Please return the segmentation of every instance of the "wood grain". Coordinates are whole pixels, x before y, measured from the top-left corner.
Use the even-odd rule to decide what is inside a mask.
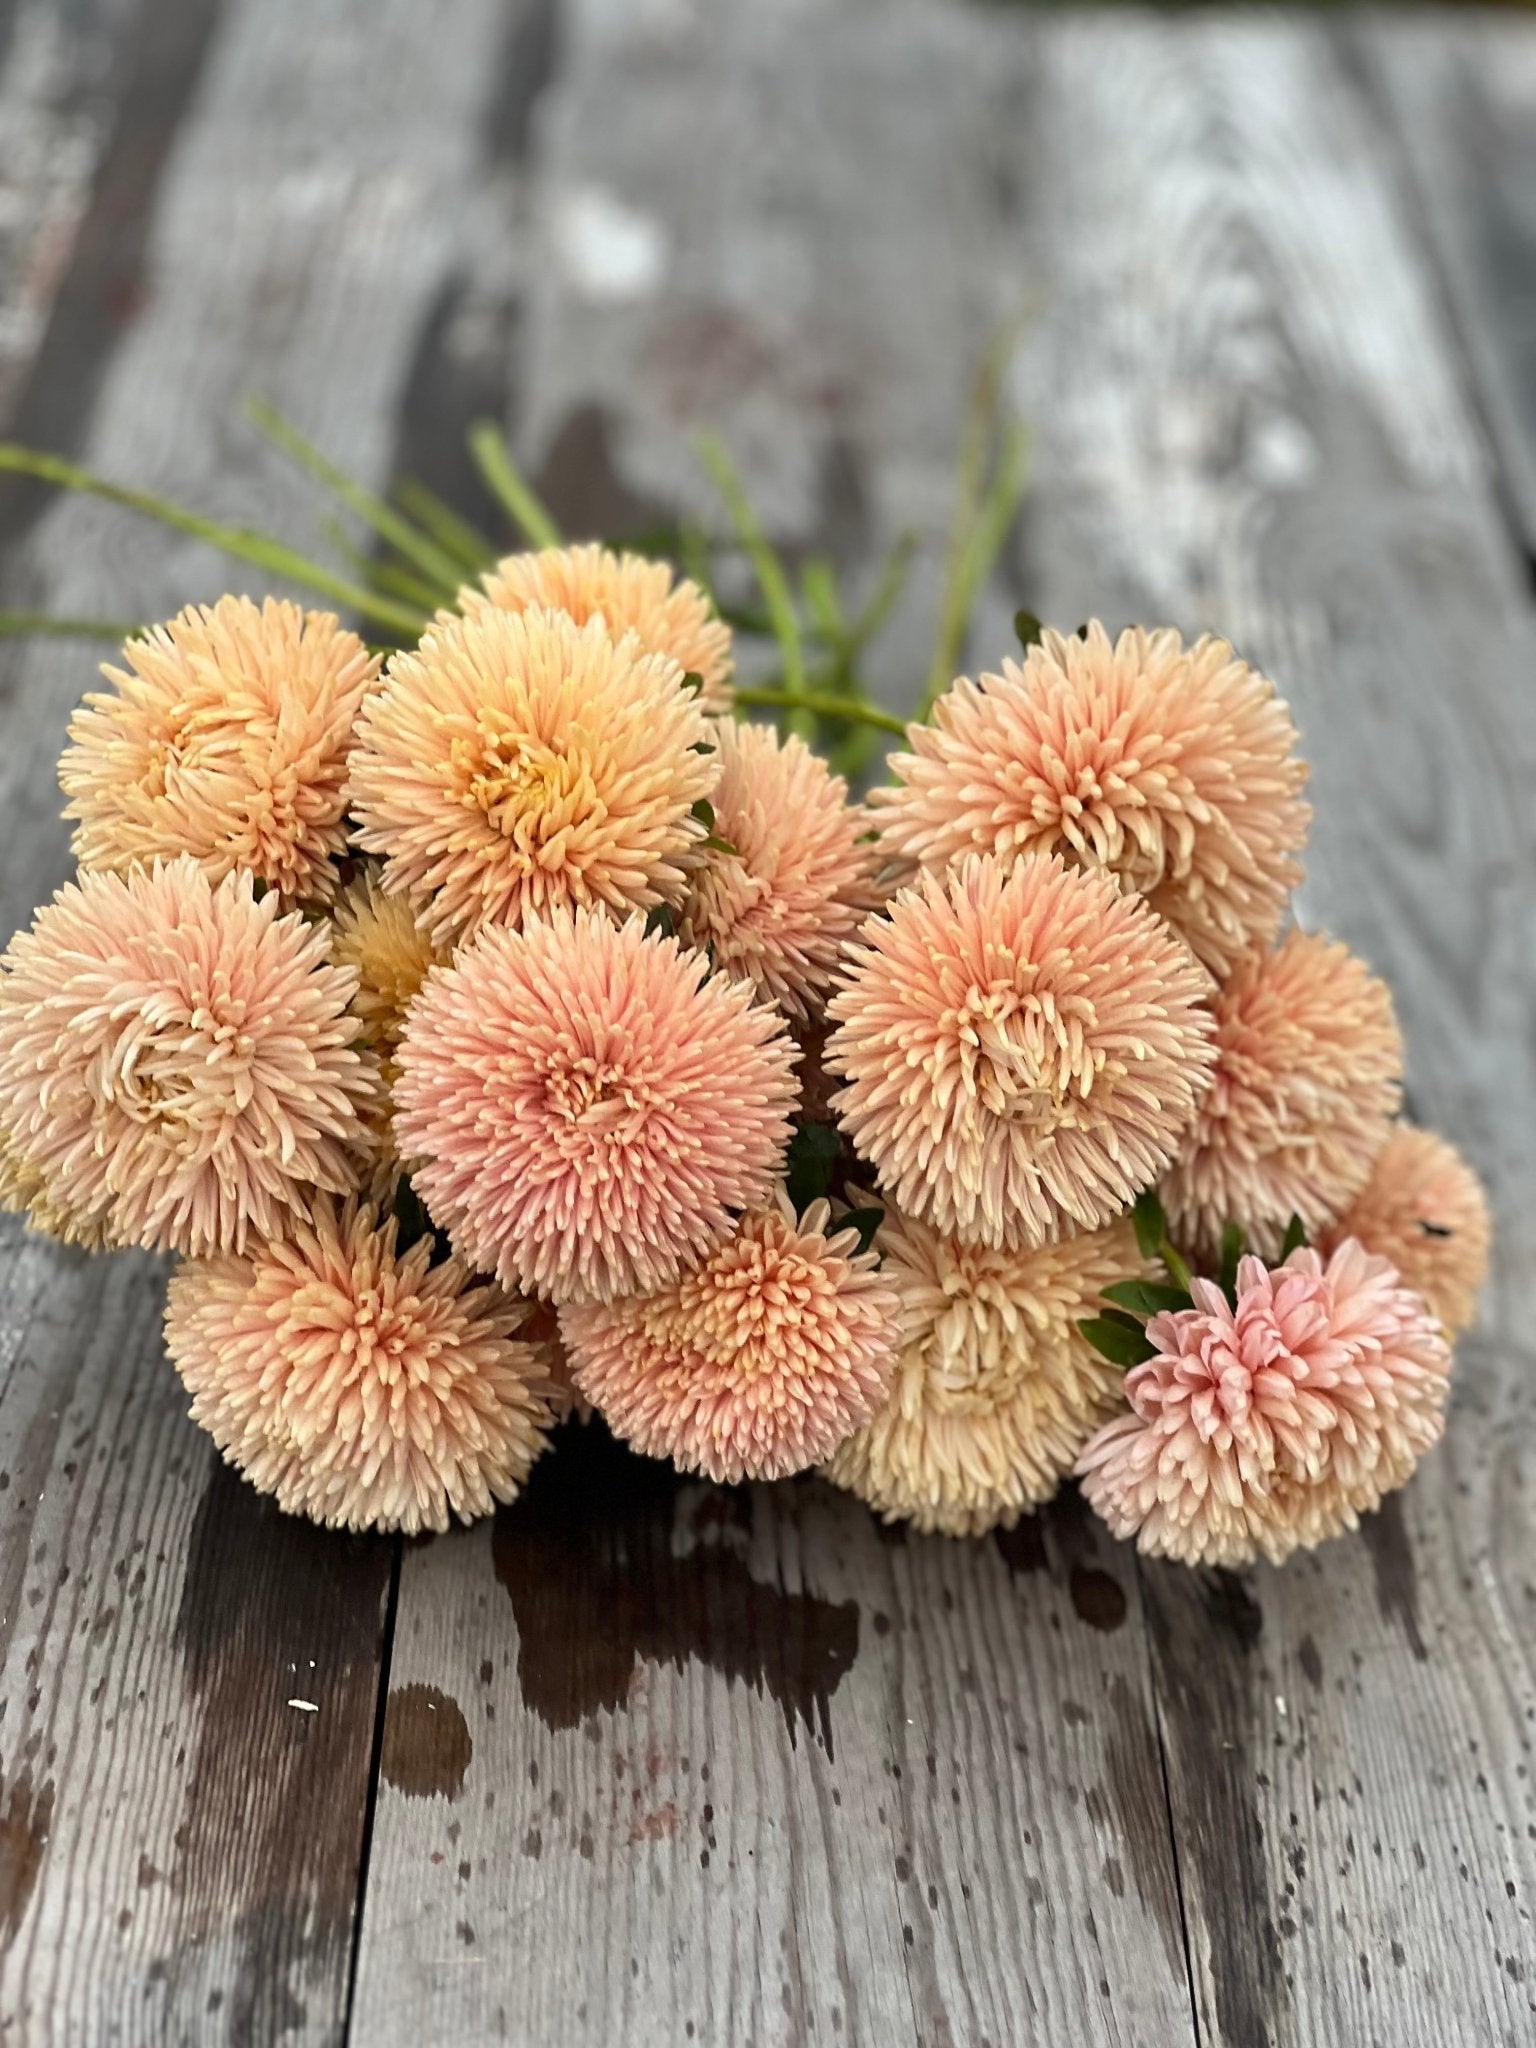
[[[160,1352],[161,1267],[148,1259],[83,1260],[9,1231],[0,1258],[5,1376],[0,1388],[5,1658],[0,1670],[0,2033],[20,2042],[334,2043],[344,2032],[393,1543],[340,1541],[276,1515],[216,1462]],[[241,400],[263,391],[365,478],[385,476],[419,335],[462,252],[456,236],[488,64],[506,25],[496,0],[455,7],[455,34],[423,39],[413,5],[286,6],[159,0],[125,22],[118,123],[109,126],[48,329],[79,405],[61,435],[97,467],[307,541],[314,502],[239,422]],[[152,615],[250,576],[95,506],[27,506],[6,569],[9,594],[73,613]],[[7,929],[62,879],[68,856],[52,768],[69,710],[93,674],[91,651],[56,644],[8,651],[0,808],[8,831],[2,889]],[[59,425],[52,360],[23,380],[13,432],[41,437]]]
[[[1203,2041],[1521,2041],[1532,2035],[1532,1519],[1533,1116],[1531,771],[1536,733],[1530,611],[1457,352],[1398,177],[1398,152],[1335,43],[1309,21],[1060,21],[1045,36],[1023,131],[1019,257],[1050,293],[1051,314],[1024,339],[1018,375],[1040,437],[1018,592],[1046,616],[1156,619],[1222,630],[1281,680],[1310,742],[1318,815],[1304,909],[1358,945],[1395,986],[1410,1048],[1410,1091],[1420,1113],[1462,1143],[1490,1179],[1501,1222],[1497,1266],[1480,1333],[1465,1346],[1447,1439],[1413,1487],[1362,1532],[1286,1569],[1222,1578],[1159,1567],[1143,1572]]]

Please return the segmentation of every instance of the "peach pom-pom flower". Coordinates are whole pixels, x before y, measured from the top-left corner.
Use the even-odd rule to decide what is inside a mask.
[[[126,670],[103,669],[114,690],[90,695],[74,716],[59,773],[81,868],[116,870],[190,852],[216,882],[237,868],[248,870],[290,902],[329,899],[336,883],[332,859],[346,847],[344,785],[354,721],[379,665],[357,636],[333,617],[269,597],[262,605],[230,595],[210,607],[193,606],[125,645]]]
[[[467,614],[487,605],[513,613],[539,607],[562,611],[580,625],[600,615],[614,640],[634,631],[646,653],[663,655],[700,679],[703,708],[714,714],[730,709],[731,641],[729,629],[714,613],[709,598],[696,582],[675,573],[669,563],[589,543],[510,555],[484,574],[479,586],[467,586],[458,593],[459,608]]]
[[[1055,852],[1084,865],[1106,867],[1150,900],[1215,974],[1225,974],[1246,949],[1274,938],[1295,883],[1310,816],[1294,723],[1272,684],[1235,656],[1227,642],[1207,636],[1186,650],[1176,631],[1129,628],[1113,643],[1097,621],[1076,636],[1047,630],[1020,665],[1010,660],[976,683],[962,677],[935,706],[931,725],[909,728],[912,752],[893,756],[896,786],[875,790],[870,798],[886,855],[940,868],[975,850],[1004,859]]]
[[[1200,1107],[1193,1132],[1160,1191],[1174,1236],[1208,1259],[1215,1256],[1225,1224],[1234,1220],[1260,1255],[1275,1256],[1294,1213],[1314,1236],[1337,1215],[1362,1186],[1390,1130],[1401,1097],[1402,1045],[1389,989],[1340,943],[1292,930],[1273,952],[1249,955],[1214,999],[1217,1061],[1214,1082]]]
[[[580,627],[562,612],[535,609],[519,614],[484,605],[468,618],[444,617],[425,634],[418,649],[397,654],[361,712],[350,767],[350,797],[363,849],[384,857],[386,889],[406,893],[433,940],[444,944],[470,935],[484,923],[503,924],[575,907],[604,907],[616,916],[680,899],[706,829],[692,811],[714,788],[718,771],[709,722],[675,661],[646,652],[633,634],[615,643],[599,616]]]
[[[455,1259],[432,1266],[430,1237],[398,1251],[394,1219],[380,1224],[371,1208],[318,1199],[312,1219],[248,1255],[187,1262],[171,1277],[166,1314],[167,1350],[193,1398],[192,1413],[231,1462],[284,1509],[336,1528],[416,1531],[446,1529],[451,1514],[470,1520],[515,1497],[543,1443],[551,1413],[536,1352],[516,1336],[527,1310],[491,1284],[472,1285]]]
[[[782,1020],[673,939],[647,934],[638,916],[620,927],[599,913],[581,913],[521,929],[488,928],[446,968],[434,971],[410,1012],[398,1055],[396,1138],[417,1190],[471,1265],[496,1272],[505,1284],[561,1302],[610,1298],[663,1287],[729,1235],[736,1211],[765,1202],[779,1173],[795,1096],[794,1047]]]
[[[1317,1250],[1300,1249],[1276,1270],[1249,1256],[1238,1267],[1235,1307],[1208,1279],[1193,1282],[1194,1308],[1156,1315],[1146,1329],[1157,1354],[1125,1375],[1129,1413],[1107,1425],[1085,1448],[1079,1462],[1085,1496],[1118,1537],[1135,1537],[1141,1550],[1196,1563],[1237,1566],[1262,1555],[1275,1562],[1346,1528],[1404,1482],[1442,1430],[1450,1360],[1445,1341],[1421,1298],[1403,1286],[1393,1266],[1347,1239],[1325,1263]]]
[[[895,897],[887,919],[870,918],[849,954],[848,982],[828,1006],[837,1027],[827,1044],[827,1066],[847,1080],[833,1104],[857,1146],[904,1211],[968,1241],[1002,1247],[1039,1246],[1075,1225],[1091,1229],[1110,1220],[1163,1171],[1193,1118],[1211,1063],[1208,979],[1188,950],[1140,898],[1122,893],[1111,875],[1067,867],[1058,857],[1025,859],[1007,871],[991,857],[968,856],[943,882],[930,873]]]
[[[0,965],[0,1089],[9,1143],[46,1201],[83,1237],[104,1229],[115,1244],[195,1252],[243,1249],[248,1235],[276,1236],[290,1211],[307,1207],[314,1187],[345,1193],[353,1183],[349,1151],[360,1145],[378,1084],[353,1045],[360,1026],[347,1010],[356,977],[329,961],[326,930],[280,910],[275,893],[257,901],[248,871],[213,885],[193,857],[127,874],[89,873],[64,888],[11,943]]]
[[[576,1388],[634,1448],[722,1482],[785,1477],[825,1458],[872,1414],[888,1391],[896,1344],[896,1293],[878,1271],[875,1254],[859,1252],[857,1231],[834,1229],[826,1202],[813,1203],[799,1222],[782,1191],[775,1206],[746,1216],[721,1249],[668,1290],[611,1304],[566,1308],[560,1328],[573,1362]]]
[[[1395,1127],[1373,1163],[1368,1181],[1339,1220],[1319,1241],[1325,1251],[1346,1237],[1356,1237],[1368,1250],[1389,1260],[1453,1336],[1468,1328],[1476,1318],[1477,1297],[1486,1274],[1491,1240],[1491,1221],[1487,1198],[1476,1175],[1451,1145],[1434,1134],[1403,1123]]]
[[[781,741],[769,727],[724,722],[718,730],[721,777],[712,798],[715,835],[732,850],[717,850],[697,874],[678,926],[686,943],[707,947],[715,968],[748,982],[800,1023],[820,1015],[842,948],[875,903],[865,815],[847,803],[846,784],[796,736]]]
[[[1119,1407],[1123,1373],[1094,1350],[1077,1326],[1106,1306],[1099,1290],[1149,1273],[1128,1220],[1028,1252],[964,1246],[891,1209],[876,1237],[883,1273],[898,1297],[901,1348],[891,1397],[869,1425],[845,1443],[825,1467],[828,1479],[865,1499],[889,1521],[908,1520],[921,1531],[963,1536],[1007,1525],[1054,1493],[1092,1431]]]

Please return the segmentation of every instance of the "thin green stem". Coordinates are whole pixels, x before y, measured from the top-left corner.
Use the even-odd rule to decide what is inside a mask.
[[[480,420],[471,427],[467,443],[484,483],[531,545],[538,549],[562,546],[562,536],[556,522],[516,466],[501,429],[494,421]]]
[[[789,582],[779,558],[767,540],[723,442],[713,433],[699,436],[699,454],[712,479],[756,575],[783,662],[785,708],[790,712],[790,729],[808,737],[810,721],[806,714],[814,709],[805,698],[805,663],[800,629]]]
[[[401,505],[459,564],[461,575],[477,576],[497,559],[497,546],[472,523],[461,516],[431,488],[414,479],[405,478],[396,486],[395,494]]]
[[[338,576],[281,543],[251,529],[216,522],[154,495],[114,484],[59,456],[0,442],[0,471],[26,475],[50,484],[103,499],[199,539],[238,560],[244,560],[328,598],[339,606],[415,639],[426,624],[425,615]]]
[[[804,711],[820,717],[861,723],[885,732],[905,736],[908,727],[901,719],[860,699],[785,688],[737,687],[733,693],[737,705]]]
[[[438,600],[455,594],[463,580],[459,564],[407,518],[331,462],[303,433],[265,400],[252,399],[246,410],[259,432],[356,515],[424,577]]]
[[[40,637],[81,638],[121,643],[142,633],[143,626],[110,621],[56,616],[43,613],[0,611],[0,637]]]

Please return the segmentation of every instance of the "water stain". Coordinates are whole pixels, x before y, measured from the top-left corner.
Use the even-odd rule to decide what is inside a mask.
[[[801,1726],[817,1735],[831,1757],[830,1700],[856,1659],[860,1609],[758,1580],[746,1568],[754,1489],[705,1487],[678,1474],[670,1465],[633,1455],[597,1421],[563,1426],[555,1454],[540,1461],[518,1502],[497,1512],[492,1544],[495,1573],[510,1597],[519,1634],[518,1677],[525,1703],[551,1728],[573,1728],[601,1708],[616,1713],[627,1703],[638,1664],[684,1666],[692,1659],[773,1699],[793,1743]]]
[[[1124,1587],[1099,1562],[1098,1527],[1076,1487],[1068,1485],[1045,1507],[1020,1519],[1013,1529],[994,1531],[993,1542],[1013,1578],[1046,1572],[1065,1582],[1074,1612],[1086,1624],[1105,1633],[1118,1629],[1126,1619],[1129,1605]]]
[[[1126,1862],[1137,1898],[1155,1923],[1175,1978],[1185,1973],[1184,1932],[1173,1863],[1157,1738],[1146,1703],[1121,1674],[1114,1674],[1108,1688],[1109,1721],[1105,1732],[1103,1759],[1105,1789],[1113,1805]]]
[[[56,1791],[51,1779],[35,1789],[29,1772],[24,1768],[8,1781],[0,1771],[0,1931],[7,1946],[18,1932],[34,1890],[51,1829]]]
[[[466,1720],[457,1702],[436,1687],[414,1682],[390,1693],[387,1706],[380,1761],[381,1774],[396,1789],[412,1797],[442,1796],[451,1801],[459,1797],[474,1748]]]
[[[1323,1671],[1321,1657],[1316,1642],[1310,1633],[1303,1633],[1298,1646],[1298,1661],[1307,1680],[1314,1689],[1322,1687]]]
[[[1073,1567],[1068,1583],[1073,1607],[1080,1619],[1101,1632],[1111,1632],[1123,1625],[1127,1610],[1126,1595],[1117,1581],[1100,1569],[1079,1565]]]
[[[995,1545],[1012,1575],[1033,1575],[1049,1567],[1043,1527],[1039,1515],[1029,1514],[1021,1517],[1012,1529],[997,1529],[992,1537]]]
[[[1215,1569],[1201,1576],[1200,1582],[1204,1606],[1212,1624],[1232,1639],[1245,1654],[1260,1640],[1263,1624],[1262,1611],[1241,1578],[1231,1570]]]
[[[1405,1525],[1401,1495],[1389,1495],[1375,1512],[1361,1516],[1360,1530],[1372,1563],[1378,1609],[1384,1619],[1400,1625],[1415,1659],[1426,1662],[1429,1654],[1422,1635],[1416,1563]]]

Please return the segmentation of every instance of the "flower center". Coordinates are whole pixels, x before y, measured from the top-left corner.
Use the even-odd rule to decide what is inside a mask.
[[[467,808],[479,809],[502,837],[527,852],[543,846],[595,809],[597,801],[587,763],[520,733],[499,731],[484,713],[475,736],[457,738],[451,746],[452,765],[463,781],[462,801]]]
[[[1092,1006],[1080,997],[1058,1001],[1051,993],[994,984],[986,989],[972,988],[944,1021],[958,1049],[965,1093],[975,1105],[992,1116],[1028,1123],[1059,1123],[1073,1096],[1085,1098],[1104,1060],[1087,1039],[1094,1020]]]

